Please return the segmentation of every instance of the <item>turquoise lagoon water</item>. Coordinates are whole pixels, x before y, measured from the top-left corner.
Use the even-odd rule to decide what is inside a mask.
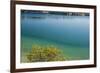
[[[32,13],[27,11],[28,12],[23,12],[22,10],[21,15],[21,62],[27,62],[26,58],[25,57],[26,53],[30,52],[32,47],[32,45],[36,45],[45,46],[43,47],[52,45],[62,50],[65,57],[69,57],[69,60],[84,60],[89,59],[89,16],[69,16],[61,14],[53,14],[37,12],[37,13],[33,11]]]

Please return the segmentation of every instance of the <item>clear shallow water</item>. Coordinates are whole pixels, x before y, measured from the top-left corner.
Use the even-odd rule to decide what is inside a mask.
[[[38,14],[30,13],[22,13],[21,18],[21,47],[22,53],[21,51],[22,55],[21,54],[22,58],[22,62],[25,61],[23,57],[23,54],[26,53],[31,50],[32,46],[32,45],[36,45],[37,43],[37,45],[46,46],[53,45],[57,47],[62,50],[63,50],[64,55],[69,57],[70,60],[78,60],[89,59],[89,16],[72,16],[58,15],[46,14],[36,13]]]

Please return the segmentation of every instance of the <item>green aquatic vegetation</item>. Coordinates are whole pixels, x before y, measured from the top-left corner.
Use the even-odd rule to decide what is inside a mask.
[[[26,56],[29,62],[41,62],[54,61],[65,61],[65,58],[63,54],[62,50],[58,49],[58,48],[51,46],[44,47],[40,46],[36,45],[38,46],[34,45],[32,48],[32,49]]]

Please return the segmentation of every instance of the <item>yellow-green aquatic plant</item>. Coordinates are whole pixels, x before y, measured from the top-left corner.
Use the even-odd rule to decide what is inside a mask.
[[[54,61],[64,61],[65,59],[65,57],[63,55],[61,50],[55,47],[51,46],[46,47],[38,46],[33,46],[31,52],[29,52],[26,56],[29,62],[41,62]]]

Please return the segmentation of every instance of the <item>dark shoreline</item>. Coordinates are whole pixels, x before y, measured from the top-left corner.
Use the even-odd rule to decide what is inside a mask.
[[[32,13],[37,14],[49,14],[56,15],[60,15],[73,16],[89,16],[89,13],[77,12],[66,12],[54,11],[45,11],[33,10],[21,10],[21,12],[26,14],[27,13],[34,14]]]

